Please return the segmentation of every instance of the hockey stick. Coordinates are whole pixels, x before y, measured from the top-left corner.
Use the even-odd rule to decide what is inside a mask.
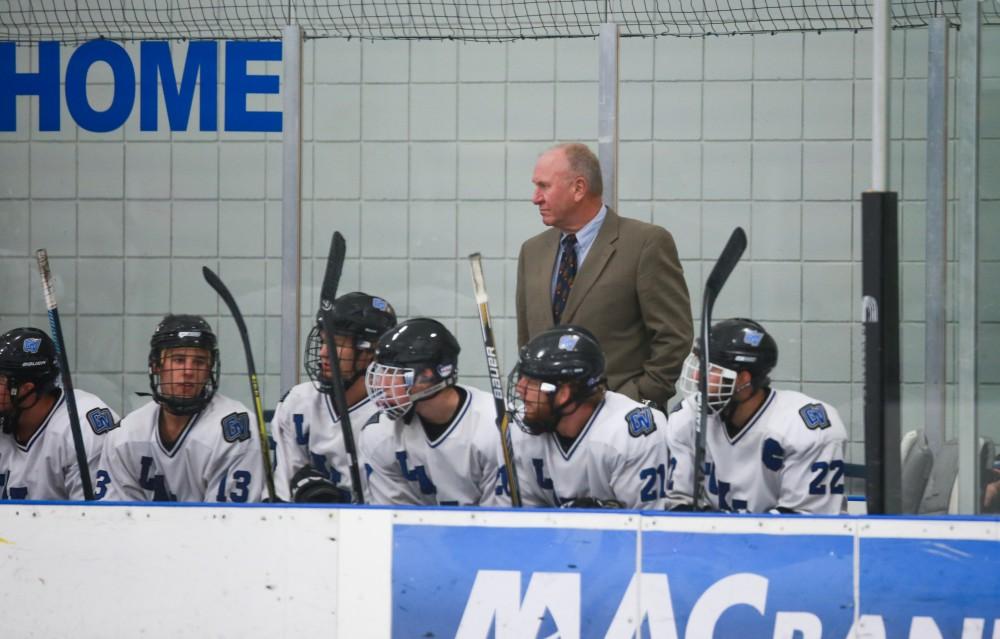
[[[334,326],[331,311],[338,289],[346,253],[346,242],[340,231],[335,231],[332,239],[320,295],[320,314],[323,331],[326,336],[331,375],[330,396],[339,415],[345,449],[350,459],[350,473],[354,503],[363,505],[364,501],[356,444],[354,438],[340,367],[339,356],[334,338]]]
[[[496,421],[500,436],[502,453],[507,470],[508,482],[512,505],[518,508],[522,505],[510,431],[509,416],[506,409],[504,391],[500,374],[500,368],[488,305],[488,300],[480,253],[474,253],[468,256],[471,266],[473,283],[479,315],[485,354],[497,414]]]
[[[701,335],[701,356],[699,360],[699,368],[700,418],[696,444],[693,493],[693,508],[699,510],[699,499],[704,471],[702,467],[704,463],[708,414],[708,367],[710,359],[709,344],[712,311],[716,300],[726,282],[739,261],[747,245],[746,233],[738,226],[731,235],[706,281],[703,296]]]
[[[90,501],[95,500],[88,460],[82,433],[65,345],[57,304],[52,283],[51,272],[46,250],[38,249],[36,255],[53,341],[56,348],[62,383],[62,387],[66,400],[74,446],[85,500]]]
[[[274,483],[272,464],[269,449],[269,441],[264,418],[260,393],[255,366],[246,325],[240,309],[230,291],[217,275],[207,266],[203,266],[202,272],[205,280],[220,296],[232,315],[239,331],[246,357],[250,387],[256,416],[261,451],[269,500],[273,502],[277,501]]]

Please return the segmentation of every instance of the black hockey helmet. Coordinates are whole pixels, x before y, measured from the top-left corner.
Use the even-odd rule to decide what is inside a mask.
[[[584,327],[571,325],[561,325],[549,329],[536,336],[520,349],[518,361],[508,376],[507,397],[507,409],[521,428],[532,435],[554,430],[565,409],[602,391],[606,387],[605,368],[605,357],[595,336]],[[533,421],[528,415],[526,403],[527,399],[521,395],[520,382],[523,377],[540,381],[539,391],[551,409],[549,418]],[[571,396],[562,405],[554,406],[554,397],[561,384],[570,384]]]
[[[605,368],[605,357],[595,336],[587,329],[581,326],[569,325],[561,325],[546,330],[532,339],[520,349],[517,367],[522,375],[554,384],[575,383],[584,389],[593,390],[604,382]]]
[[[157,326],[150,341],[150,350],[148,359],[150,386],[154,400],[166,408],[172,413],[179,415],[193,414],[203,409],[211,400],[217,390],[221,366],[217,338],[208,322],[202,317],[194,315],[175,315],[171,314],[164,317]],[[162,384],[163,355],[165,351],[177,348],[197,348],[209,352],[208,376],[202,388],[196,395],[189,397],[166,392]]]
[[[747,371],[752,375],[748,386],[755,389],[768,386],[770,382],[769,374],[777,362],[778,352],[776,342],[758,322],[744,318],[735,318],[716,323],[710,330],[708,378],[711,383],[708,392],[707,408],[709,412],[724,411],[730,404],[732,397],[747,386],[737,387],[737,376],[742,371]],[[684,362],[678,388],[683,395],[693,397],[697,403],[701,401],[700,387],[698,382],[702,350],[700,337],[695,342],[692,352]]]
[[[415,318],[402,323],[382,336],[375,347],[374,360],[368,368],[366,379],[366,385],[369,395],[376,403],[380,411],[394,419],[401,417],[406,414],[414,402],[431,397],[457,381],[457,366],[460,347],[454,335],[441,323],[429,318]],[[432,384],[416,393],[410,392],[416,381]]]
[[[745,370],[750,372],[753,378],[755,387],[767,386],[770,382],[769,374],[777,363],[778,349],[775,340],[758,322],[743,318],[735,318],[718,322],[711,328],[709,340],[709,358],[711,363],[738,372]],[[700,356],[700,339],[694,351]]]
[[[354,337],[354,373],[351,378],[343,380],[345,387],[349,387],[364,374],[364,368],[358,369],[358,362],[362,352],[372,351],[379,337],[397,325],[396,315],[393,308],[385,299],[360,292],[351,292],[337,298],[326,311],[322,308],[317,312],[316,321],[307,338],[304,365],[307,373],[318,389],[325,392],[329,391],[329,381],[323,373],[320,352],[322,345],[321,332],[323,328],[323,314],[328,311],[335,334]]]
[[[22,327],[11,330],[0,336],[0,374],[6,378],[6,392],[10,402],[9,408],[0,413],[0,427],[5,432],[10,432],[16,424],[20,412],[25,408],[24,402],[31,396],[39,397],[55,388],[59,369],[54,341],[44,332],[33,327]],[[26,394],[20,392],[21,386],[29,382],[34,384],[34,389]]]
[[[0,373],[8,378],[22,382],[30,381],[39,384],[53,383],[59,373],[55,344],[48,334],[36,328],[22,327],[11,330],[0,336]]]
[[[428,318],[415,318],[403,322],[380,338],[375,348],[375,361],[380,364],[392,366],[419,369],[431,368],[442,378],[456,377],[458,358],[461,348],[453,334],[439,321]]]

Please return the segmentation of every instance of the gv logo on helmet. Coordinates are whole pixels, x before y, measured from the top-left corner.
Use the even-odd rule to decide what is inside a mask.
[[[749,330],[744,333],[743,341],[747,344],[754,347],[759,346],[763,337],[763,333],[758,331]]]
[[[38,353],[41,343],[41,338],[28,338],[23,341],[23,348],[24,352],[29,353]]]
[[[581,336],[574,334],[569,335],[564,335],[559,338],[558,347],[560,350],[573,351]]]

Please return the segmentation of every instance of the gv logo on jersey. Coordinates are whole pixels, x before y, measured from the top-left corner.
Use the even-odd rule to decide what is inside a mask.
[[[86,413],[86,418],[95,434],[101,435],[112,430],[119,425],[115,422],[110,409],[106,408],[95,408]]]
[[[246,412],[235,413],[235,412],[224,417],[221,421],[222,430],[225,441],[232,443],[249,439],[250,437],[249,418]]]
[[[823,405],[818,403],[812,403],[804,406],[798,411],[807,428],[813,430],[818,429],[822,430],[831,426],[831,423]]]
[[[633,409],[626,415],[625,420],[628,425],[628,431],[630,435],[635,438],[646,436],[656,431],[657,428],[655,422],[651,409],[646,406]]]
[[[23,348],[24,352],[34,354],[38,353],[40,346],[41,342],[41,338],[28,338],[23,341]]]

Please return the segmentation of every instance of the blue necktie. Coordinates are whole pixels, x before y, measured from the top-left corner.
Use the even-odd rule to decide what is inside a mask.
[[[574,234],[569,234],[562,239],[562,251],[552,303],[554,325],[559,325],[573,283],[577,272],[577,258],[575,249],[577,240]]]

